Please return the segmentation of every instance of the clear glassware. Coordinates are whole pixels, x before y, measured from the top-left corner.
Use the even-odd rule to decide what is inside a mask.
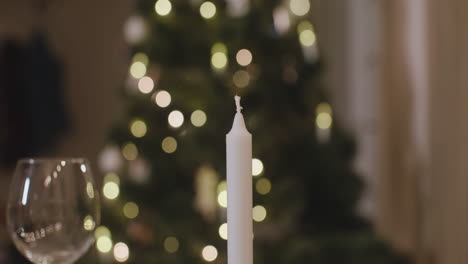
[[[32,262],[38,264],[68,264],[74,262],[84,255],[94,242],[93,233],[100,221],[100,209],[98,193],[91,173],[89,163],[84,159],[24,159],[18,161],[13,180],[10,187],[7,212],[7,220],[8,230],[15,245],[22,254]]]

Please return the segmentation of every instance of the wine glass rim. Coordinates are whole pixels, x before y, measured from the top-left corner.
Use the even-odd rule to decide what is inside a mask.
[[[72,163],[88,163],[88,161],[86,158],[78,157],[74,158],[68,157],[64,158],[50,157],[45,157],[41,158],[25,158],[19,159],[17,163],[20,164],[32,164],[50,162],[63,162],[61,161]]]

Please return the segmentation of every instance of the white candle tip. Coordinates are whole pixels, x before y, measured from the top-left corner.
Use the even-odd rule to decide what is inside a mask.
[[[240,104],[241,97],[236,95],[235,98],[236,106],[238,114],[239,113],[240,113],[243,108]]]

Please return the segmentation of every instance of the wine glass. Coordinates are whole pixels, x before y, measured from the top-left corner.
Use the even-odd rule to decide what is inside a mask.
[[[75,262],[87,251],[94,242],[93,233],[100,219],[99,196],[90,169],[89,163],[84,159],[25,159],[18,161],[13,180],[9,192],[7,212],[7,223],[9,232],[15,245],[22,254],[33,263],[40,264],[67,264]]]

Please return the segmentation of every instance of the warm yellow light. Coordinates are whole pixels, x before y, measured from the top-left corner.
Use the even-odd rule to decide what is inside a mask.
[[[266,211],[265,207],[261,206],[262,205],[258,205],[253,208],[253,220],[257,222],[261,222],[264,221],[267,215],[267,211]]]
[[[306,30],[310,30],[314,31],[313,26],[309,21],[305,20],[301,22],[300,22],[297,27],[297,30],[299,34]]]
[[[135,79],[139,79],[145,76],[147,69],[146,70],[146,65],[139,61],[132,63],[132,65],[130,67],[130,73]]]
[[[213,246],[209,245],[205,247],[204,247],[202,251],[202,255],[203,259],[209,262],[215,261],[218,255],[218,252],[216,248]]]
[[[205,1],[200,7],[200,12],[201,16],[205,18],[205,19],[209,19],[215,16],[216,12],[216,7],[212,2],[208,1]]]
[[[169,154],[174,153],[177,149],[177,142],[175,138],[171,137],[167,137],[163,139],[162,143],[162,147],[163,151]]]
[[[314,45],[316,41],[316,37],[315,33],[311,30],[305,30],[301,32],[299,36],[300,41],[303,46],[308,46],[306,47],[312,46]]]
[[[264,195],[268,194],[271,190],[271,181],[266,178],[262,178],[258,180],[256,184],[256,189],[258,193]]]
[[[118,197],[120,190],[119,185],[113,182],[109,182],[103,185],[103,193],[105,197],[106,198],[112,200]]]
[[[115,244],[114,249],[113,251],[115,260],[119,262],[124,262],[128,260],[129,256],[129,250],[128,246],[124,243],[122,242],[120,242]]]
[[[321,103],[317,106],[316,111],[316,124],[318,128],[323,129],[328,129],[332,126],[333,120],[332,115],[332,111],[331,106],[327,103]]]
[[[83,225],[84,229],[88,231],[90,231],[94,230],[95,226],[95,221],[94,221],[92,216],[88,215],[84,218]]]
[[[131,143],[128,143],[124,145],[122,149],[122,154],[126,160],[135,160],[138,156],[138,150],[135,144]]]
[[[165,250],[169,253],[176,253],[179,248],[179,241],[174,237],[167,237],[164,241],[164,246]]]
[[[242,50],[239,50],[236,56],[236,59],[239,65],[244,66],[248,66],[252,61],[252,54],[249,50],[245,49],[240,49]]]
[[[223,191],[221,191],[218,195],[218,199],[217,197],[218,203],[221,207],[227,208],[227,191],[225,190]]]
[[[184,117],[182,113],[183,112],[177,111],[179,110],[175,110],[171,112],[168,117],[168,121],[170,126],[175,128],[179,128],[184,122]]]
[[[115,173],[111,172],[112,173],[107,173],[104,177],[104,178],[103,182],[105,183],[109,182],[113,182],[117,184],[120,184],[120,180],[119,176]]]
[[[218,232],[220,237],[225,240],[229,239],[228,238],[228,225],[227,223],[223,223],[219,228]]]
[[[149,62],[149,59],[147,55],[143,53],[139,52],[140,53],[137,53],[133,56],[132,61],[135,62],[140,62],[147,66]]]
[[[227,57],[225,53],[219,52],[217,52],[212,55],[212,57],[211,62],[214,67],[218,69],[223,69],[227,64]]]
[[[124,214],[127,218],[132,219],[136,218],[139,214],[139,208],[137,204],[133,202],[128,202],[124,205],[123,210],[123,212]]]
[[[171,95],[166,91],[162,90],[158,92],[155,97],[155,102],[159,107],[164,108],[168,106],[171,102]]]
[[[172,5],[170,1],[168,0],[158,0],[155,4],[155,9],[156,13],[160,15],[160,16],[164,16],[168,15],[171,11],[172,9]]]
[[[211,54],[214,54],[218,52],[226,54],[227,52],[227,48],[225,44],[218,42],[219,43],[215,43],[212,47],[211,50]]]
[[[224,180],[220,182],[217,187],[217,192],[218,194],[223,191],[226,191],[227,189],[227,182]]]
[[[207,117],[205,113],[201,110],[195,110],[191,115],[191,121],[194,126],[199,127],[203,126],[206,122],[207,121]]]
[[[109,237],[105,236],[101,236],[103,237],[99,237],[96,242],[96,246],[99,252],[100,251],[102,253],[107,253],[111,251],[112,247],[112,241]]]
[[[141,120],[137,119],[138,120],[133,120],[130,125],[130,130],[133,136],[137,138],[140,138],[146,135],[147,131],[147,127],[145,122]]]
[[[100,226],[95,230],[94,235],[96,240],[100,238],[101,237],[106,237],[110,238],[111,237],[111,233],[109,229],[107,227],[103,226]]]
[[[252,160],[252,172],[253,176],[259,176],[263,171],[264,167],[262,161],[256,158],[255,158],[253,159]]]
[[[151,77],[146,76],[142,78],[141,78],[138,83],[138,88],[141,93],[146,94],[147,94],[153,91],[154,86],[154,82]]]
[[[92,183],[90,182],[89,181],[86,185],[86,189],[88,196],[88,197],[93,198],[94,198],[94,187]]]
[[[307,14],[309,12],[310,8],[310,1],[308,0],[290,0],[290,5],[289,5],[292,12],[294,14],[298,16],[303,16]]]
[[[248,72],[243,70],[238,70],[240,71],[236,71],[233,76],[233,82],[237,88],[244,88],[248,86],[250,82],[250,76]]]

